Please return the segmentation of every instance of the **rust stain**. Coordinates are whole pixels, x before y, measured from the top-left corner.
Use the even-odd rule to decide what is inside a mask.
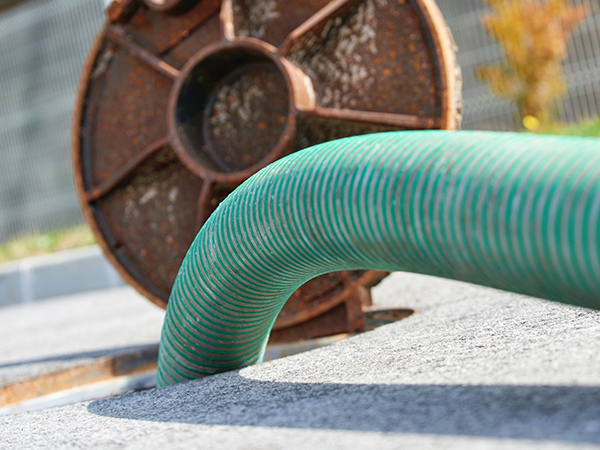
[[[158,346],[152,346],[133,353],[110,356],[99,358],[90,364],[86,364],[17,382],[12,384],[0,387],[0,408],[69,389],[126,375],[131,375],[155,369],[158,355]]]

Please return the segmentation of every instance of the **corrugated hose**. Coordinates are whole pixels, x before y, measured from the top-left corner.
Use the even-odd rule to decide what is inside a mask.
[[[589,308],[600,309],[600,244],[598,238],[600,206],[600,142],[596,139],[485,132],[418,131],[385,133],[348,138],[311,147],[275,162],[249,179],[222,203],[200,231],[182,265],[169,301],[159,351],[158,386],[168,385],[261,362],[272,325],[285,302],[296,289],[311,278],[331,271],[365,269],[414,272],[464,281]]]

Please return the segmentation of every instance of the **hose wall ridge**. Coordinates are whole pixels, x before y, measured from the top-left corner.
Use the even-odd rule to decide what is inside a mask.
[[[182,265],[169,301],[159,352],[158,385],[163,386],[260,362],[271,328],[280,309],[298,287],[315,276],[336,270],[372,269],[409,271],[455,279],[590,308],[600,309],[600,244],[598,239],[600,208],[600,141],[595,139],[484,132],[416,131],[359,136],[318,145],[275,162],[248,180],[222,203],[197,236]]]

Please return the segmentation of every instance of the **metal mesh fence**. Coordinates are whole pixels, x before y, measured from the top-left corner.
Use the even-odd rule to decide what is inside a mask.
[[[69,225],[82,220],[73,185],[70,158],[70,124],[79,76],[90,46],[103,20],[103,0],[48,0],[24,3],[0,15],[0,242],[17,235]]]
[[[70,225],[82,220],[73,186],[70,157],[70,137],[71,119],[79,75],[92,42],[104,19],[103,10],[106,0],[32,0],[0,14],[0,243],[18,235]],[[464,81],[464,129],[514,130],[519,127],[515,105],[492,96],[488,85],[476,79],[475,70],[478,66],[494,64],[503,57],[503,52],[484,30],[481,19],[488,9],[481,0],[438,0],[439,5],[453,33],[459,49],[458,59],[462,69]],[[600,116],[600,6],[598,0],[591,0],[593,11],[576,29],[569,43],[569,55],[565,68],[569,84],[568,94],[555,105],[557,117],[565,123]],[[572,0],[578,4],[584,0]]]

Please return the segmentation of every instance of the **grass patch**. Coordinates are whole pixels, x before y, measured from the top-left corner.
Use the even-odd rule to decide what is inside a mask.
[[[596,137],[600,137],[600,119],[588,120],[577,124],[561,125],[560,124],[550,127],[538,130],[537,132],[541,134],[561,135],[570,136]]]
[[[0,263],[40,255],[91,245],[96,243],[93,234],[87,225],[79,225],[73,227],[19,238],[0,245]]]

